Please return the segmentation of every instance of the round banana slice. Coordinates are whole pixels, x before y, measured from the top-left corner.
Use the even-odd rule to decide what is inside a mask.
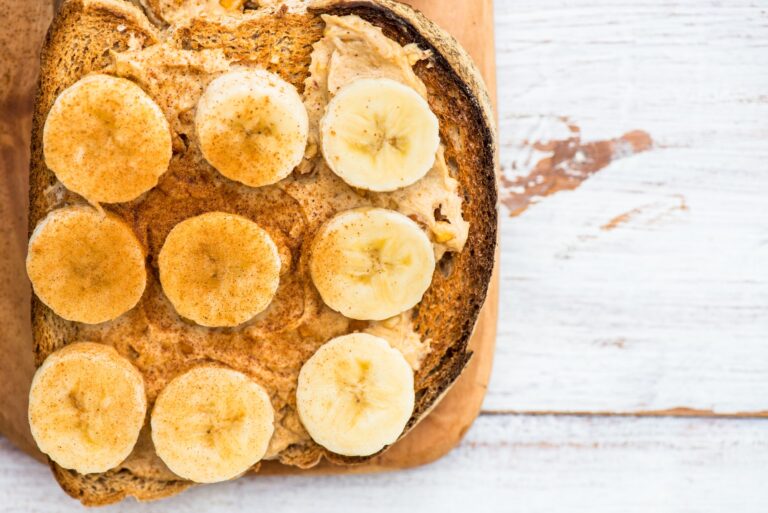
[[[396,211],[378,208],[360,208],[339,213],[322,227],[316,236],[311,249],[310,264],[311,277],[324,302],[331,308],[352,319],[365,320],[384,320],[416,306],[431,283],[435,265],[434,250],[428,237],[414,221]]]
[[[82,474],[105,472],[117,466],[131,453],[144,423],[147,405],[142,375],[129,361],[121,356],[110,346],[87,342],[72,343],[49,356],[35,374],[31,385],[28,415],[32,435],[41,451],[62,467],[75,470]]]
[[[98,74],[85,77],[61,93],[50,110],[44,126],[43,139],[45,163],[65,186],[93,203],[115,203],[133,200],[156,185],[159,178],[168,168],[172,153],[171,135],[169,125],[161,109],[139,86],[129,80]]]
[[[294,87],[275,74],[262,70],[230,72],[211,82],[199,101],[195,121],[202,152],[206,160],[224,176],[252,187],[257,187],[275,183],[286,177],[302,160],[308,137],[308,116],[300,96]]]
[[[201,325],[211,327],[230,327],[239,325],[267,308],[278,288],[281,262],[277,246],[266,231],[253,222],[241,216],[220,212],[212,212],[185,220],[175,226],[168,235],[159,255],[159,269],[160,279],[164,292],[179,314]]]
[[[95,324],[111,320],[133,308],[141,298],[146,284],[145,255],[141,244],[129,226],[115,215],[99,212],[89,207],[77,206],[54,210],[37,225],[30,238],[26,263],[26,269],[36,295],[57,314],[67,320]]]
[[[152,438],[158,455],[174,473],[186,479],[201,483],[211,483],[236,478],[264,457],[274,429],[274,411],[268,395],[263,388],[240,372],[212,365],[197,366],[172,380],[159,395],[151,415]]]
[[[438,120],[425,100],[414,90],[392,79],[360,79],[342,88],[331,101],[320,124],[322,152],[329,167],[349,185],[373,191],[390,191],[413,184],[427,173],[433,165],[440,141]]]
[[[297,393],[297,406],[301,421],[314,441],[335,453],[348,456],[367,456],[375,453],[398,439],[412,414],[415,400],[413,372],[402,354],[381,338],[363,333],[355,333],[336,338],[323,345],[303,366],[299,375]]]

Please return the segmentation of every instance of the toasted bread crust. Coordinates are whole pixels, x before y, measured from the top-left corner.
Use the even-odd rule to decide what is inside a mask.
[[[93,474],[83,475],[71,470],[65,469],[50,461],[51,468],[56,479],[62,488],[68,495],[81,501],[86,506],[101,506],[118,502],[129,496],[141,501],[150,501],[172,496],[177,494],[192,486],[191,482],[183,480],[159,480],[142,478],[133,474],[128,470],[113,471],[106,474]]]
[[[430,93],[430,105],[439,118],[449,166],[456,170],[463,194],[464,216],[471,226],[465,250],[444,258],[429,290],[416,311],[415,326],[420,335],[432,339],[432,349],[416,375],[416,408],[406,430],[410,430],[434,406],[460,374],[471,356],[466,347],[486,295],[493,268],[497,226],[496,197],[496,142],[491,104],[479,73],[463,49],[451,37],[414,9],[391,0],[362,1],[316,2],[307,14],[283,13],[281,21],[255,21],[263,31],[258,41],[251,37],[253,26],[242,26],[243,34],[229,33],[227,43],[206,20],[197,20],[174,35],[179,46],[187,49],[224,48],[229,57],[256,60],[296,85],[301,92],[309,63],[311,44],[322,36],[321,14],[354,14],[382,28],[386,35],[402,44],[414,43],[433,52],[429,61],[417,64],[415,69]],[[42,53],[42,69],[33,124],[30,182],[30,232],[50,209],[50,189],[57,180],[45,165],[42,150],[42,130],[48,110],[60,92],[86,74],[109,65],[108,49],[126,50],[130,39],[144,47],[158,42],[159,32],[137,7],[123,0],[67,0],[50,28]],[[56,478],[67,493],[89,505],[109,504],[131,495],[140,500],[152,500],[176,494],[191,485],[188,481],[143,478],[123,468],[98,475],[80,475],[51,463]],[[52,352],[69,342],[74,328],[33,297],[32,314],[36,361],[38,365]],[[356,464],[371,458],[347,458],[328,452],[312,442],[288,447],[279,457],[282,462],[304,468],[313,466],[323,457],[339,464]],[[268,65],[269,38],[294,37],[291,61]]]

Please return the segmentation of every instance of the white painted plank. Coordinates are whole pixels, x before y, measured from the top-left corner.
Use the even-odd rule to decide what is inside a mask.
[[[620,511],[624,513],[672,512],[763,512],[768,501],[768,420],[649,418],[602,418],[504,415],[480,417],[459,449],[429,467],[389,474],[314,478],[292,477],[248,478],[225,484],[202,487],[158,503],[138,505],[131,500],[99,511],[111,512],[197,512],[282,511],[319,513],[343,511],[392,511],[497,512],[502,511],[592,513]],[[82,511],[78,503],[66,497],[49,476],[48,469],[9,447],[8,441],[0,442],[0,510],[9,513],[58,513]]]
[[[574,190],[548,196],[514,219],[503,209],[500,323],[494,373],[485,406],[488,411],[594,411],[639,412],[685,407],[722,413],[768,412],[768,18],[766,3],[646,0],[629,2],[545,0],[541,1],[501,0],[496,2],[497,41],[503,172],[509,180],[526,174],[548,152],[535,152],[524,142],[562,139],[569,134],[563,116],[581,128],[582,142],[611,139],[635,129],[647,131],[655,142],[652,150],[615,161]],[[617,226],[611,230],[601,229],[613,219]]]

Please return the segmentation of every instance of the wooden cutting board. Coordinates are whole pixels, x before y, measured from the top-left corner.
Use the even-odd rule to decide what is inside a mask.
[[[53,0],[0,0],[0,19],[8,20],[0,29],[0,47],[7,49],[0,57],[0,156],[3,168],[0,179],[0,351],[0,432],[28,454],[42,460],[31,438],[26,417],[28,388],[34,371],[30,325],[30,287],[24,271],[27,237],[27,194],[31,119],[40,45],[53,14]],[[498,297],[498,273],[494,273],[489,295],[470,343],[474,356],[465,371],[441,403],[411,433],[380,457],[365,465],[351,468],[322,464],[310,473],[367,472],[417,466],[436,460],[452,449],[461,439],[479,413],[490,375],[495,340]],[[483,74],[495,105],[495,72],[492,0],[409,0],[411,4],[453,34],[472,56]],[[259,472],[272,474],[308,472],[270,462]]]

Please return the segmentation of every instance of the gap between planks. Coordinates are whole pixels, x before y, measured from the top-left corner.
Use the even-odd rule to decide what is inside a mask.
[[[680,407],[669,409],[627,412],[585,411],[571,411],[505,410],[482,410],[480,416],[532,416],[595,417],[617,417],[621,418],[652,417],[721,419],[768,419],[768,411],[721,413],[707,410]]]

